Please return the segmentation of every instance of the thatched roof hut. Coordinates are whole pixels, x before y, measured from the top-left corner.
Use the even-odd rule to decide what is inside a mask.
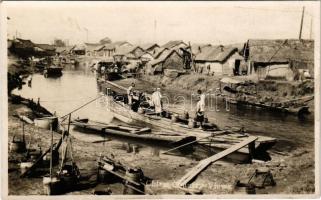
[[[245,57],[254,67],[259,66],[269,66],[277,64],[287,64],[293,70],[308,70],[313,77],[314,71],[314,40],[300,40],[296,39],[278,40],[265,40],[249,40],[244,46],[244,53]]]
[[[160,47],[164,48],[168,48],[169,49],[174,48],[179,46],[183,46],[187,47],[188,45],[181,40],[173,40],[175,41],[170,41]]]
[[[220,62],[222,63],[226,61],[233,53],[237,52],[237,48],[231,47],[217,46],[214,46],[210,47],[204,48],[204,50],[198,54],[197,54],[195,58],[195,62]]]
[[[303,61],[314,62],[314,40],[304,40],[290,39],[288,40],[248,40],[247,44],[248,46],[248,59],[255,62],[287,62],[292,60],[295,61]]]

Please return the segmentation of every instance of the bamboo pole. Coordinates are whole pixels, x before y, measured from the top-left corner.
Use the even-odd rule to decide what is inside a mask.
[[[52,177],[52,168],[53,162],[52,164],[53,154],[53,136],[52,123],[50,124],[51,136],[51,140],[50,155],[50,180]]]

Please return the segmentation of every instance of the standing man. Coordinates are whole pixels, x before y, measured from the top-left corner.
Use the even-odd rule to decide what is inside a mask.
[[[128,101],[128,105],[131,106],[132,105],[133,95],[133,89],[135,86],[135,85],[133,82],[130,87],[129,85],[129,88],[127,90]]]
[[[161,115],[162,111],[162,104],[161,100],[162,96],[160,90],[160,88],[157,88],[155,92],[152,95],[152,101],[155,107],[155,111],[156,115]]]
[[[29,75],[27,79],[28,87],[31,87],[32,85],[32,75]]]
[[[204,118],[205,112],[205,99],[206,97],[204,93],[203,94],[201,90],[198,90],[197,92],[199,96],[199,100],[196,105],[196,121],[199,122],[200,122],[200,129],[204,128],[203,127]]]

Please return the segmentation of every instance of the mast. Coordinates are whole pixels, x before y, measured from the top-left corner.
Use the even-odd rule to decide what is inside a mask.
[[[304,17],[304,13],[305,7],[303,7],[301,19],[300,29],[299,36],[300,41],[301,40],[302,34],[302,30]]]

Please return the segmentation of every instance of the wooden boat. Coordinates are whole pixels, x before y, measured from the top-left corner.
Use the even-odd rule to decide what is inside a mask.
[[[240,142],[247,137],[254,134],[245,133],[242,129],[237,131],[233,130],[221,130],[215,125],[210,123],[206,123],[205,129],[201,129],[197,127],[191,128],[190,123],[191,121],[183,117],[179,116],[174,120],[173,119],[174,114],[169,111],[165,111],[165,115],[161,117],[150,114],[147,112],[144,113],[136,112],[129,107],[124,101],[118,100],[112,96],[107,96],[106,94],[107,101],[105,101],[109,110],[114,114],[114,117],[124,122],[134,124],[144,124],[150,127],[157,128],[161,130],[166,130],[173,131],[184,135],[193,136],[199,139],[213,135],[203,142],[202,143],[213,148],[222,150],[228,148],[236,143]],[[275,144],[277,140],[275,138],[263,136],[257,136],[254,149],[250,150],[247,148],[242,148],[237,152],[248,154],[253,154],[253,156],[257,156],[260,154],[266,154],[266,151],[271,148]],[[118,91],[126,89],[125,88],[109,81],[106,81],[107,87],[112,88],[111,91],[116,87]],[[118,94],[114,91],[108,94]]]
[[[279,112],[291,114],[296,115],[300,118],[310,113],[308,104],[306,103],[314,99],[314,96],[309,96],[291,100],[279,102],[271,101],[262,102],[258,101],[256,94],[256,86],[254,82],[249,81],[245,81],[228,78],[222,78],[220,81],[219,96],[223,98],[227,102],[231,104],[239,105],[249,107],[263,108],[263,109],[275,112]],[[239,86],[243,86],[254,87],[255,89],[251,92],[238,91],[237,88]]]
[[[45,77],[56,77],[56,76],[58,77],[62,75],[62,73],[63,67],[55,66],[53,65],[45,68],[43,73]]]
[[[78,128],[80,128],[84,130],[89,130],[103,134],[109,134],[113,135],[126,137],[140,139],[140,140],[151,141],[159,142],[165,144],[180,144],[190,142],[195,140],[195,137],[181,134],[170,133],[151,133],[151,129],[149,128],[141,128],[135,127],[123,126],[112,124],[108,124],[96,121],[74,120],[71,124]]]

